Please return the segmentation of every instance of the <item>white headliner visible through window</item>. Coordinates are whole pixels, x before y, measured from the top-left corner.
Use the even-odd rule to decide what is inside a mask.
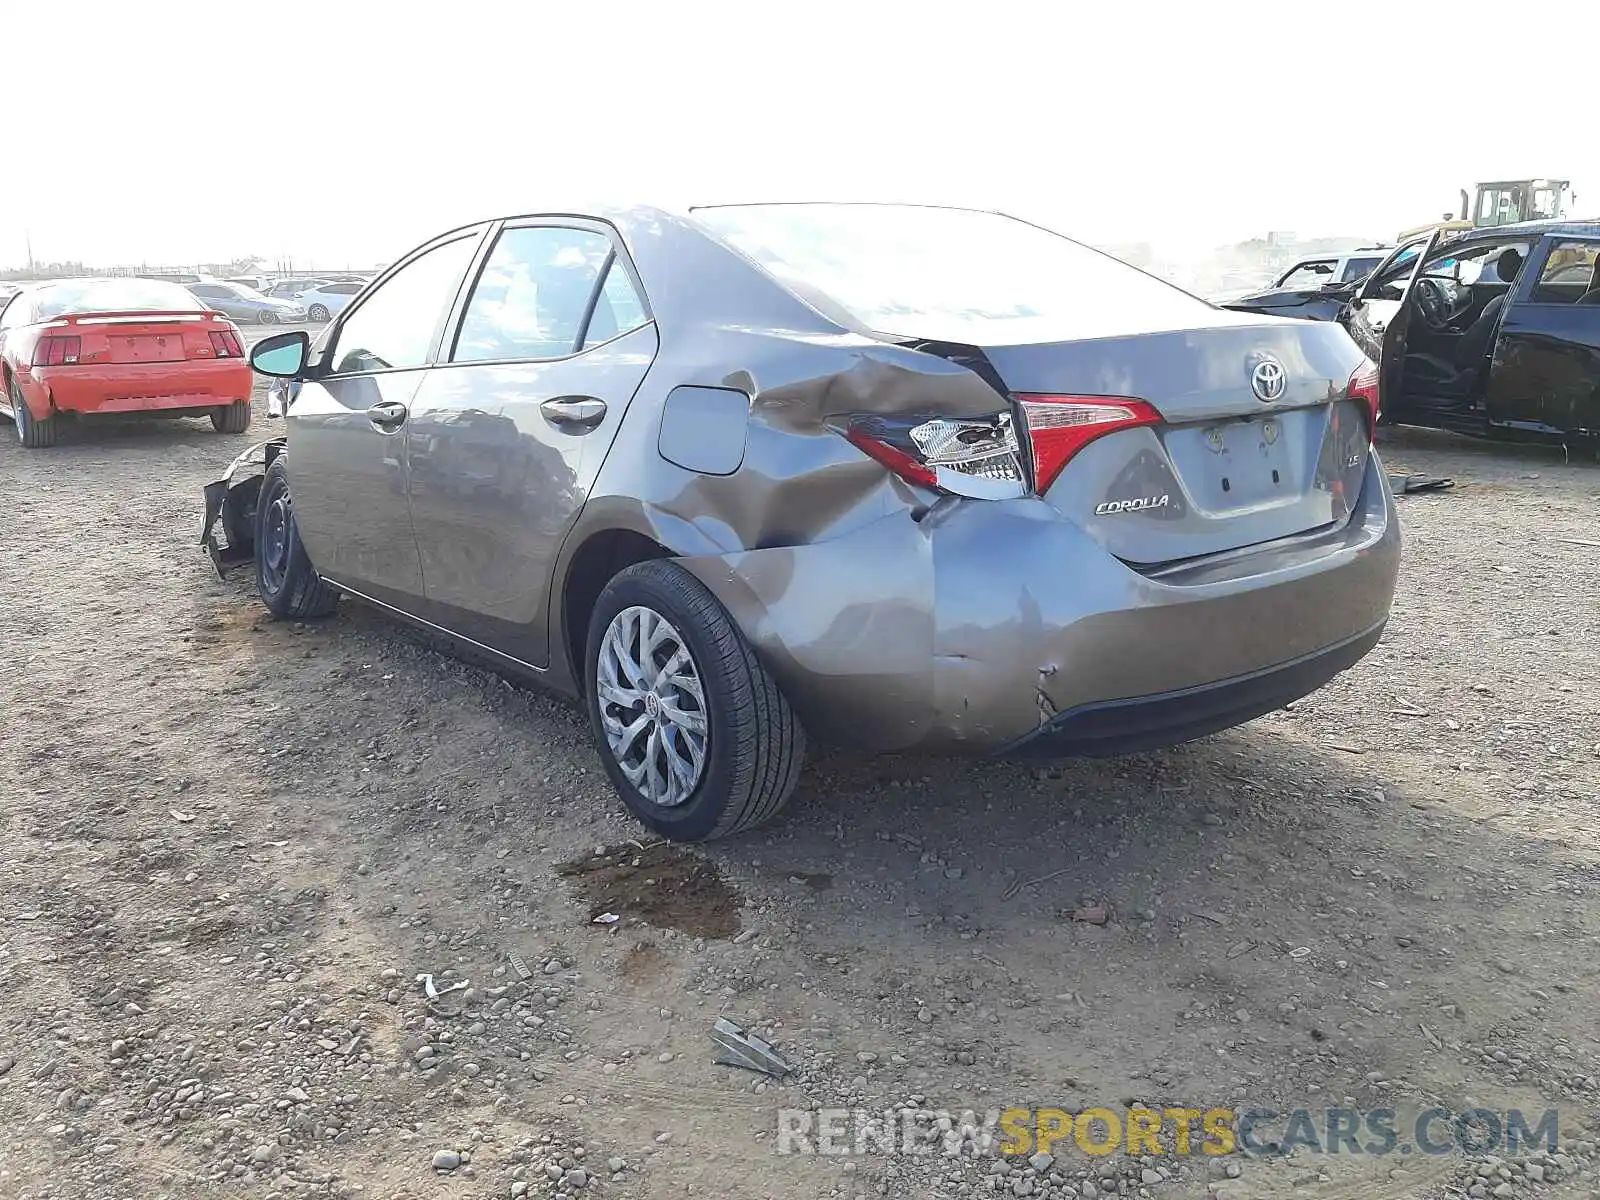
[[[717,235],[761,265],[800,295],[819,292],[869,330],[890,335],[992,345],[1019,344],[1183,328],[1215,323],[1218,312],[1199,299],[1076,242],[1017,220],[988,212],[898,205],[848,204],[777,204],[697,208],[693,215]]]

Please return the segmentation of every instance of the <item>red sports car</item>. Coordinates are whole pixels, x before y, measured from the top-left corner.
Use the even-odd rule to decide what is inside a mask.
[[[238,327],[222,315],[205,309],[186,289],[166,282],[126,278],[82,278],[26,285],[0,308],[0,415],[10,415],[24,447],[41,448],[54,444],[61,417],[78,414],[123,413],[175,416],[208,416],[217,432],[238,433],[250,426],[252,377]]]

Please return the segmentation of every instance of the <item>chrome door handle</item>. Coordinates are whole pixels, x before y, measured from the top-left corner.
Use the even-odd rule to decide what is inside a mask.
[[[599,398],[584,396],[565,396],[544,401],[540,406],[541,413],[551,422],[558,425],[591,428],[599,424],[608,409],[605,402]]]
[[[366,414],[372,423],[379,426],[388,426],[397,425],[405,420],[408,414],[406,406],[398,402],[381,402],[368,408]]]

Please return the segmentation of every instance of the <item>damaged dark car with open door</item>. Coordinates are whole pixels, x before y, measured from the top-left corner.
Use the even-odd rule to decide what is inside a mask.
[[[1336,316],[1359,345],[1381,364],[1383,422],[1440,428],[1479,437],[1545,442],[1592,454],[1600,447],[1600,222],[1555,221],[1503,226],[1445,240],[1438,233],[1406,241],[1357,289]]]

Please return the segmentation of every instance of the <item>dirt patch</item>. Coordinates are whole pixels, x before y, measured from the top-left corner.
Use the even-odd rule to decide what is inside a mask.
[[[558,866],[557,873],[566,878],[587,906],[589,921],[607,914],[698,937],[721,939],[733,937],[740,930],[739,899],[714,864],[690,851],[662,842],[642,848],[636,842],[610,847]]]
[[[641,986],[656,983],[666,975],[670,967],[670,958],[652,942],[643,942],[630,948],[623,957],[618,969],[619,976],[628,983]]]

